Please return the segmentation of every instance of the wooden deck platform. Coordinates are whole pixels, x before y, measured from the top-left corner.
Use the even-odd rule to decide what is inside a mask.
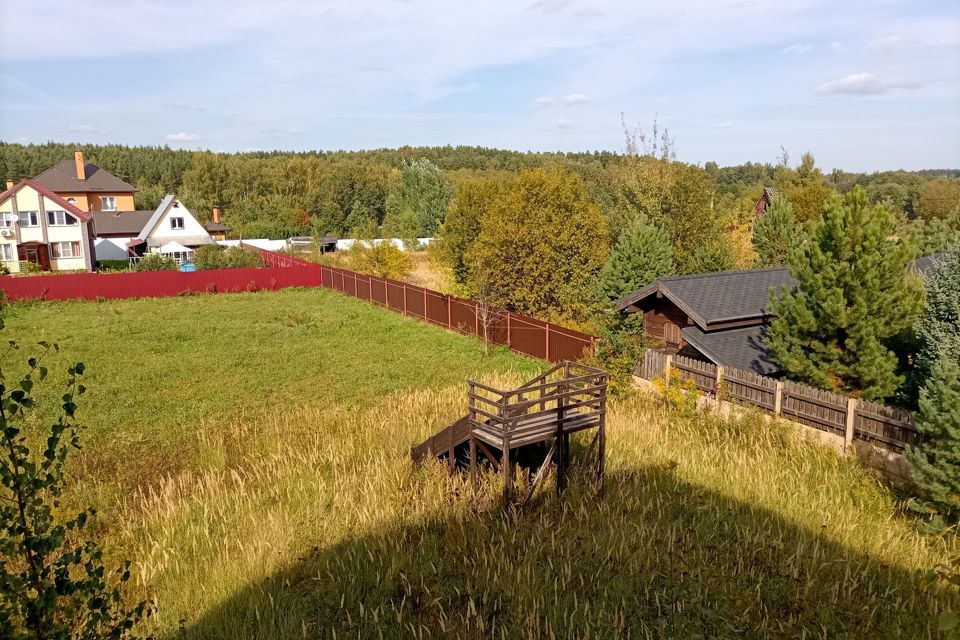
[[[504,472],[504,498],[509,501],[512,491],[513,467],[525,448],[537,445],[539,450],[545,450],[536,475],[528,487],[524,502],[528,500],[556,457],[557,482],[558,492],[564,489],[566,470],[569,465],[569,435],[589,428],[597,430],[588,451],[597,450],[596,472],[601,484],[604,472],[607,375],[604,371],[566,360],[516,389],[502,390],[471,380],[468,384],[468,414],[411,450],[415,463],[434,455],[445,460],[452,474],[459,468],[469,468],[475,484],[480,455],[496,469]],[[544,443],[552,444],[547,451]]]

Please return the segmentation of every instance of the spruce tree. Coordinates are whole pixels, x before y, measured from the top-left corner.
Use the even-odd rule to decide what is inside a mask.
[[[797,220],[790,202],[782,196],[777,195],[763,215],[754,220],[752,242],[757,255],[755,266],[759,268],[776,267],[788,264],[791,255],[803,242],[804,232]]]
[[[934,364],[929,378],[920,395],[917,430],[927,438],[920,445],[907,447],[906,457],[913,466],[913,480],[922,495],[946,517],[954,521],[960,513],[960,364],[957,360],[943,356]]]
[[[881,206],[869,206],[865,192],[858,187],[844,200],[835,197],[814,225],[809,239],[797,253],[791,265],[791,273],[799,285],[792,291],[772,292],[771,309],[776,317],[770,328],[768,343],[775,358],[791,377],[826,389],[869,399],[880,399],[893,394],[902,379],[896,373],[897,359],[885,343],[897,333],[912,325],[918,314],[922,299],[919,282],[906,271],[913,250],[909,243],[893,238],[893,217]]]
[[[926,304],[922,315],[916,325],[915,330],[918,342],[917,369],[920,386],[926,380],[933,364],[939,356],[960,363],[960,246],[943,257],[931,273],[925,279]]]
[[[708,273],[734,270],[735,262],[730,244],[726,237],[720,229],[715,228],[709,232],[706,238],[698,247],[693,254],[687,265],[686,273]]]
[[[671,240],[668,233],[660,226],[650,223],[644,215],[639,214],[626,228],[621,234],[601,273],[601,285],[606,296],[612,300],[617,299],[648,284],[661,277],[674,274]]]

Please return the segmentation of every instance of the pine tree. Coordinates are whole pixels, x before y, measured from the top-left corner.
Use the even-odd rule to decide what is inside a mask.
[[[947,254],[927,277],[925,282],[926,304],[922,315],[915,328],[919,346],[917,358],[917,370],[921,385],[927,377],[934,362],[940,357],[960,363],[960,247],[957,249]]]
[[[942,356],[934,365],[930,377],[920,395],[917,430],[927,438],[918,446],[909,446],[906,451],[907,458],[913,466],[913,480],[925,498],[941,511],[942,515],[954,520],[960,515],[960,364],[954,359]]]
[[[732,270],[735,266],[735,262],[730,244],[721,230],[714,228],[695,251],[688,263],[687,273],[708,273]]]
[[[672,257],[672,247],[669,235],[664,229],[649,222],[641,213],[624,230],[601,272],[601,285],[606,296],[612,300],[617,299],[648,284],[661,277],[675,273]]]
[[[790,256],[803,242],[804,232],[797,220],[790,202],[782,196],[777,195],[763,215],[754,220],[752,242],[757,255],[755,266],[761,268],[782,266],[788,264]]]
[[[912,256],[912,247],[907,243],[892,238],[893,219],[882,206],[868,206],[866,192],[857,187],[846,200],[835,197],[812,229],[810,238],[796,255],[790,271],[799,284],[794,291],[772,292],[771,309],[776,317],[770,328],[768,343],[775,358],[789,375],[819,387],[870,399],[881,399],[893,393],[902,379],[896,374],[897,359],[885,344],[889,339],[913,323],[919,312],[922,296],[917,279],[907,273],[907,265]]]

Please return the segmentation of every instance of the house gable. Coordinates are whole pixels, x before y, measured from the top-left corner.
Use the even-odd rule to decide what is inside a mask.
[[[139,241],[146,242],[149,247],[158,247],[170,241],[175,241],[187,246],[195,246],[203,244],[212,244],[213,240],[204,226],[199,223],[190,211],[170,193],[163,200],[137,237]]]

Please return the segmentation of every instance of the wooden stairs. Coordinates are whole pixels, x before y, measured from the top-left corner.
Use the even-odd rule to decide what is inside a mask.
[[[569,464],[569,435],[587,429],[597,429],[587,455],[597,446],[597,474],[601,484],[604,470],[607,375],[604,371],[566,360],[514,390],[502,390],[471,380],[468,384],[468,413],[412,449],[411,454],[415,464],[434,456],[446,462],[450,473],[469,468],[476,487],[478,466],[484,457],[487,464],[498,471],[504,470],[504,499],[510,500],[514,465],[539,466],[536,476],[528,488],[524,503],[528,500],[556,457],[558,491],[562,491],[565,484],[565,471]]]

